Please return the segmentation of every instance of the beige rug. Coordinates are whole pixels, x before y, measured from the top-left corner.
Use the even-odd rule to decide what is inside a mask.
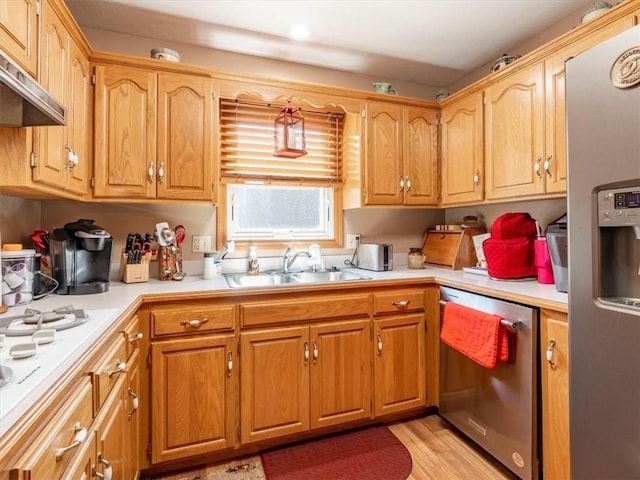
[[[266,480],[259,455],[245,458],[236,459],[220,464],[204,466],[172,475],[168,477],[161,477],[165,480]]]

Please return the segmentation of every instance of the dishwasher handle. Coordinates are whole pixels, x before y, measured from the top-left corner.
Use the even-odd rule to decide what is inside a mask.
[[[515,321],[506,319],[502,318],[504,319],[501,319],[500,324],[504,326],[513,330],[516,330],[523,326],[523,323],[519,321]],[[442,300],[439,300],[439,304],[443,306],[447,304],[449,302],[445,300],[440,299]]]

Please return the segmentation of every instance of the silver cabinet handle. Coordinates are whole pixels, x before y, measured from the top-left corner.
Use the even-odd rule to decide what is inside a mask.
[[[125,362],[118,360],[116,360],[116,369],[109,372],[108,371],[108,376],[110,377],[116,374],[118,374],[123,373],[126,369],[127,366]]]
[[[233,356],[232,352],[228,352],[227,363],[227,376],[231,377],[233,368]]]
[[[87,436],[87,429],[81,427],[79,422],[74,425],[74,434],[75,432],[74,441],[70,445],[56,449],[56,463],[62,460],[66,452],[74,449],[81,445]]]
[[[552,156],[553,155],[549,154],[544,163],[544,169],[546,173],[549,177],[552,177],[552,174],[550,170],[550,163]]]
[[[154,174],[155,172],[154,163],[152,160],[149,164],[148,169],[148,181],[149,183],[153,183],[154,181]]]
[[[128,338],[128,342],[131,344],[134,344],[135,342],[140,341],[143,337],[143,333],[139,332],[139,333],[132,335],[131,334]]]
[[[313,344],[313,360],[314,364],[316,364],[318,359],[319,353],[317,343],[314,339]]]
[[[399,179],[400,190],[401,192],[404,191],[404,180],[402,176],[400,176]]]
[[[400,301],[394,301],[393,300],[392,305],[397,307],[402,308],[409,306],[410,302],[410,300],[402,300]]]
[[[554,354],[555,340],[551,339],[549,343],[549,345],[546,351],[546,359],[549,364],[551,369],[555,370],[557,367],[554,361]]]
[[[199,327],[208,322],[208,318],[203,318],[205,319],[200,319],[184,320],[180,321],[180,325],[182,326],[191,327]]]
[[[383,343],[382,340],[380,333],[377,333],[377,351],[378,355],[381,355],[383,347]]]
[[[309,358],[309,347],[308,342],[304,342],[304,360],[305,366],[308,362]]]
[[[127,414],[127,418],[130,420],[137,410],[139,406],[139,401],[138,396],[130,389],[132,388],[128,388],[128,395],[133,398],[132,399],[132,410]]]
[[[164,162],[161,162],[158,169],[158,179],[160,184],[163,184],[164,182]]]
[[[93,476],[102,480],[112,480],[112,470],[110,462],[103,458],[101,452],[99,452],[97,458],[98,463],[104,465],[104,473],[98,472],[94,466],[92,472],[92,476]]]
[[[538,177],[541,178],[542,178],[542,176],[540,172],[540,162],[542,161],[542,157],[540,155],[537,159],[535,164],[534,165],[534,170]]]
[[[411,182],[409,176],[405,177],[406,191],[409,192],[411,188]]]

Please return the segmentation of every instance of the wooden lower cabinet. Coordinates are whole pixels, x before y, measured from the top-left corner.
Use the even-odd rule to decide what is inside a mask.
[[[180,459],[234,447],[237,437],[238,376],[236,362],[237,340],[235,334],[223,335],[205,335],[151,343],[151,462],[156,463]]]
[[[269,439],[322,427],[371,417],[371,365],[370,320],[366,319],[318,323],[311,326],[276,328],[241,333],[241,440],[243,444]]]
[[[570,478],[569,429],[569,370],[568,327],[567,314],[559,312],[541,309],[541,339],[540,343],[542,363],[541,368],[541,375],[543,458],[543,471],[545,480],[564,480]]]
[[[400,412],[414,408],[424,407],[426,403],[425,350],[425,317],[423,312],[414,314],[396,315],[374,320],[375,355],[374,360],[374,396],[375,400],[374,411],[376,417],[383,415]]]

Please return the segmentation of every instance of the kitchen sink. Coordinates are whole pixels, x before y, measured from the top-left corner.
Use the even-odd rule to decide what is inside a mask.
[[[355,273],[336,270],[328,271],[310,272],[270,273],[263,273],[256,275],[250,275],[245,273],[237,274],[225,274],[225,278],[228,284],[232,288],[264,287],[281,286],[291,286],[309,284],[327,283],[369,279],[369,277]]]

